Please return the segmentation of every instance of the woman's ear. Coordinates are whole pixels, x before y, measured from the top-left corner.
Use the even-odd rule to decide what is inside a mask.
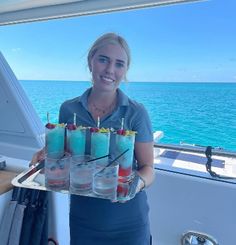
[[[92,72],[92,70],[91,59],[89,59],[88,62],[88,67],[90,72]]]
[[[90,64],[89,62],[88,67],[90,72],[92,72],[91,62]]]

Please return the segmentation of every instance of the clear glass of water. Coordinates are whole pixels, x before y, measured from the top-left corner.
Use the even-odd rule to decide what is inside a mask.
[[[95,167],[95,162],[87,162],[92,159],[90,155],[79,155],[77,156],[72,156],[71,160],[70,171],[70,192],[73,194],[84,194],[84,195],[89,193],[92,191],[92,187],[93,175]]]
[[[94,176],[93,183],[93,192],[97,195],[102,198],[113,199],[113,200],[116,199],[117,186],[118,180],[118,163],[113,163],[112,166],[106,167],[105,167],[108,163],[107,161],[107,164],[102,167],[99,163],[99,165],[96,169]]]
[[[70,162],[71,158],[69,154],[65,153],[62,157],[58,157],[58,152],[54,152],[56,153],[51,153],[46,155],[45,162],[45,186],[50,189],[57,190],[68,190],[69,188],[69,176]]]

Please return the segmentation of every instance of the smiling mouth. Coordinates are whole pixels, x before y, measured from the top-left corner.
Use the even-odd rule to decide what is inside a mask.
[[[116,81],[111,78],[105,76],[101,76],[102,80],[104,80],[105,82],[112,83]]]

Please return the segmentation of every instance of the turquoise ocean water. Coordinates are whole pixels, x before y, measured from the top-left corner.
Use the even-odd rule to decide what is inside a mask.
[[[143,82],[130,82],[121,84],[121,89],[130,97],[144,104],[148,111],[151,119],[154,131],[159,130],[164,131],[164,137],[160,141],[164,143],[177,143],[184,142],[194,144],[218,146],[228,150],[232,150],[236,151],[236,83],[165,83]],[[90,82],[51,81],[21,81],[22,85],[43,122],[46,123],[46,113],[50,112],[50,118],[52,122],[57,122],[59,108],[61,103],[66,100],[78,96],[91,86]]]

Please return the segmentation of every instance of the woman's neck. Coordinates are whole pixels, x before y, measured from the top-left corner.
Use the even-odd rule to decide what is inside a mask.
[[[90,103],[91,102],[95,103],[99,106],[104,107],[111,105],[113,103],[115,99],[116,101],[117,91],[107,92],[102,91],[98,91],[94,88],[92,88],[91,92],[88,99]]]
[[[95,90],[92,88],[91,92],[88,98],[88,107],[90,112],[95,120],[99,117],[101,118],[109,114],[115,109],[117,101],[116,100],[117,95],[116,91],[112,92],[99,92]]]

